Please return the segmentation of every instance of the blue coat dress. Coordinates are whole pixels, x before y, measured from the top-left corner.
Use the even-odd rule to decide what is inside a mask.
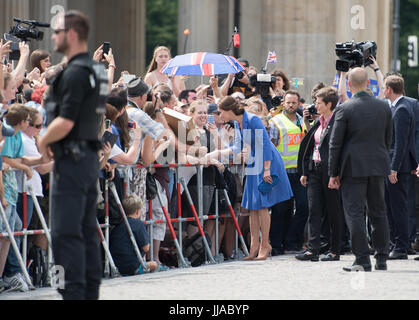
[[[243,118],[242,141],[242,147],[246,145],[250,146],[250,156],[245,170],[246,180],[242,201],[242,207],[251,210],[257,210],[271,207],[280,202],[290,199],[293,195],[292,191],[281,156],[269,138],[269,136],[262,122],[259,117],[253,114],[245,112]],[[264,194],[259,191],[258,186],[263,181],[264,161],[271,161],[271,165],[270,169],[271,175],[277,175],[280,181],[272,188],[270,192]]]

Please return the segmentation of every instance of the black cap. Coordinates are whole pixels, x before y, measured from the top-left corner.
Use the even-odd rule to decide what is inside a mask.
[[[247,59],[241,58],[236,59],[244,65],[244,67],[248,68],[249,67],[249,63]]]
[[[150,87],[140,78],[134,78],[136,79],[132,79],[128,84],[128,97],[138,97],[148,93],[150,91]]]

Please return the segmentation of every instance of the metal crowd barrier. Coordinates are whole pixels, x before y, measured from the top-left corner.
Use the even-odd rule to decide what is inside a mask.
[[[149,219],[144,222],[149,227],[150,245],[150,257],[153,261],[153,224],[167,223],[172,238],[178,254],[178,267],[189,267],[190,263],[184,258],[182,248],[182,223],[188,221],[196,221],[204,244],[208,261],[206,262],[212,264],[222,262],[215,258],[219,255],[218,242],[218,218],[232,218],[235,226],[235,247],[236,259],[240,259],[239,239],[245,255],[249,255],[239,224],[226,190],[222,190],[227,201],[230,213],[219,215],[218,204],[218,189],[215,190],[215,214],[203,215],[203,188],[202,165],[180,164],[173,164],[163,165],[156,164],[148,166],[134,165],[117,167],[125,170],[124,185],[124,194],[128,193],[128,177],[127,170],[134,167],[150,169],[154,168],[169,167],[175,170],[175,183],[177,195],[177,218],[171,218],[167,209],[164,205],[159,192],[157,196],[164,213],[165,219],[157,220],[153,218],[151,202],[149,208]],[[8,237],[17,257],[24,276],[31,289],[34,289],[33,285],[27,270],[27,237],[32,235],[45,234],[48,242],[48,272],[51,279],[51,269],[53,265],[52,244],[50,230],[45,220],[37,198],[31,186],[26,184],[26,175],[23,173],[23,212],[22,231],[12,232],[5,215],[4,208],[0,205],[1,217],[5,223],[7,233],[0,233],[0,237]],[[97,229],[99,238],[105,252],[104,265],[104,276],[113,278],[120,276],[109,249],[110,224],[109,219],[109,188],[117,203],[136,255],[144,270],[148,271],[145,262],[135,241],[120,199],[113,182],[105,181],[104,195],[105,205],[105,223],[100,225],[97,220]],[[179,176],[179,168],[183,166],[197,168],[198,199],[197,210],[188,189],[185,179]],[[28,230],[27,215],[27,201],[28,191],[34,203],[34,207],[42,226],[42,230]],[[216,220],[215,231],[215,256],[213,256],[203,230],[203,222],[210,219]],[[182,217],[181,202],[181,186],[182,184],[193,213],[194,217]],[[22,253],[19,249],[15,240],[15,236],[22,236]],[[50,191],[52,188],[54,174],[50,173]],[[173,222],[178,224],[178,237],[173,227]],[[246,216],[246,215],[239,212],[239,216]],[[51,213],[51,201],[49,209]]]

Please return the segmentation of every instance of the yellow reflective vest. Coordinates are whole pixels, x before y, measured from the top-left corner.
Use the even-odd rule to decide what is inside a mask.
[[[282,113],[280,113],[271,119],[271,120],[279,130],[279,144],[276,146],[281,155],[282,159],[284,163],[285,169],[293,168],[297,168],[298,155],[300,144],[302,140],[305,135],[306,127],[303,121],[301,124],[302,129],[291,121],[289,118]]]

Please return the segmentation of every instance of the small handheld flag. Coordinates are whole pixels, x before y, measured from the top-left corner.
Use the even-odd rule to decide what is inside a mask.
[[[275,51],[269,51],[267,59],[267,63],[276,63],[277,58],[276,53]]]

